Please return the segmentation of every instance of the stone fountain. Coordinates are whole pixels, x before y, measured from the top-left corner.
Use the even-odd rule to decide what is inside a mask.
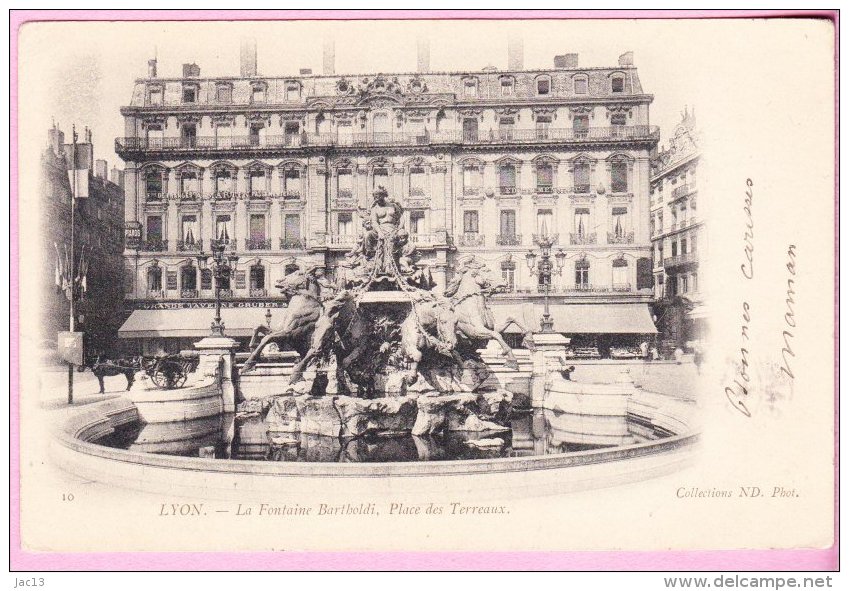
[[[240,404],[239,411],[244,415],[262,413],[273,442],[276,434],[302,434],[357,437],[368,434],[379,436],[440,434],[445,431],[508,432],[514,394],[493,384],[492,371],[477,352],[491,340],[499,343],[507,367],[517,368],[516,357],[497,331],[487,304],[488,296],[503,287],[482,263],[472,260],[455,270],[455,276],[441,295],[426,268],[418,265],[415,246],[400,223],[402,207],[389,199],[382,186],[374,193],[374,203],[365,217],[363,237],[347,255],[335,284],[325,277],[321,268],[293,272],[276,285],[290,302],[286,316],[278,327],[259,327],[252,342],[252,353],[242,368],[243,374],[251,372],[264,347],[273,342],[289,345],[302,355],[289,378],[275,393]],[[285,435],[278,435],[276,439],[289,441]]]

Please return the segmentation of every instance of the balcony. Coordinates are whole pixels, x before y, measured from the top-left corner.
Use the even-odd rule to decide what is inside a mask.
[[[614,232],[607,232],[607,244],[632,244],[634,241],[634,232],[628,232],[617,234]]]
[[[180,292],[180,299],[197,299],[199,296],[199,291],[196,289],[182,289]]]
[[[297,250],[304,249],[305,245],[302,239],[298,238],[280,238],[280,250]]]
[[[222,288],[219,290],[219,294],[220,298],[225,299],[230,299],[234,297],[234,293],[233,289],[229,288]]]
[[[569,286],[564,289],[564,292],[569,293],[609,293],[611,289],[605,286],[597,286],[584,283],[586,284],[576,284]]]
[[[298,189],[288,189],[283,192],[282,197],[287,200],[301,200],[301,191]]]
[[[168,250],[168,240],[156,239],[148,239],[141,242],[139,250],[149,252],[162,252]]]
[[[264,288],[251,288],[249,291],[249,298],[264,298],[268,296],[268,291]]]
[[[423,131],[411,132],[357,133],[346,136],[309,133],[278,135],[229,137],[199,136],[195,138],[164,138],[120,137],[115,139],[115,150],[122,158],[145,152],[212,152],[219,151],[238,152],[275,151],[313,147],[361,147],[390,145],[411,146],[435,145],[522,144],[558,144],[576,142],[584,142],[659,141],[659,128],[655,126],[611,126],[575,130],[571,128],[549,128],[544,134],[535,129],[514,130],[506,134],[497,130],[482,130],[475,134],[458,131],[433,132]]]
[[[573,192],[577,194],[590,194],[590,184],[574,184],[573,187]]]
[[[203,241],[201,240],[188,241],[182,240],[177,241],[177,248],[178,252],[201,252],[203,249]]]
[[[436,239],[436,235],[429,233],[413,233],[409,235],[410,242],[420,247],[427,247],[435,245],[437,241]]]
[[[271,250],[271,239],[245,239],[245,249],[249,251],[260,251]]]
[[[548,293],[551,294],[558,293],[559,289],[556,285],[548,285]],[[537,293],[546,293],[546,285],[542,284],[537,284]]]
[[[485,235],[476,233],[464,233],[458,236],[458,241],[459,245],[463,247],[483,247],[485,244]]]
[[[480,187],[464,187],[463,190],[463,195],[466,196],[477,196],[479,195],[481,190]]]
[[[694,264],[697,262],[695,253],[692,252],[674,256],[663,259],[663,264],[664,268],[672,268],[690,264]]]
[[[200,193],[196,192],[185,192],[178,195],[178,200],[181,202],[195,202],[201,199]]]
[[[520,246],[522,242],[522,235],[514,234],[500,234],[496,236],[496,244],[500,246]]]
[[[617,292],[631,292],[631,283],[612,283],[612,291]]]
[[[687,196],[695,191],[695,187],[688,184],[684,184],[673,189],[672,194],[672,199],[675,200]]]
[[[162,202],[164,195],[162,192],[149,191],[145,193],[145,202]]]
[[[559,241],[559,233],[548,233],[546,234],[533,234],[532,237],[533,243],[538,245],[542,242],[545,242],[551,245],[556,245]]]
[[[211,241],[211,248],[224,246],[223,247],[224,250],[235,251],[236,249],[236,239],[215,239]]]
[[[588,233],[584,234],[574,233],[570,233],[570,245],[589,245],[596,244],[597,238],[596,233]]]
[[[145,295],[146,299],[165,299],[167,296],[166,291],[161,289],[148,289]]]
[[[352,248],[356,244],[357,236],[352,234],[336,234],[328,236],[327,244],[331,247],[335,247]]]
[[[247,193],[247,197],[251,200],[265,200],[270,198],[271,194],[266,191],[252,190]]]
[[[232,191],[215,191],[212,195],[212,199],[216,201],[230,201],[236,199],[236,192]]]
[[[517,191],[515,186],[503,186],[498,188],[501,195],[515,195]]]
[[[551,185],[537,185],[536,188],[536,193],[541,194],[549,194],[553,193],[553,186]]]

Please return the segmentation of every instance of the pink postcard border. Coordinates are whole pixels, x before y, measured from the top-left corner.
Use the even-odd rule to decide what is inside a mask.
[[[61,21],[315,20],[570,19],[786,18],[814,17],[832,20],[835,24],[835,115],[839,115],[839,11],[831,10],[768,11],[761,10],[317,10],[11,10],[10,15],[10,274],[10,391],[10,457],[10,571],[164,571],[389,570],[480,570],[667,571],[829,571],[838,569],[839,529],[839,359],[835,355],[835,481],[835,545],[826,549],[690,551],[624,552],[611,551],[527,552],[308,552],[184,553],[48,553],[22,551],[20,534],[19,343],[18,140],[18,38],[20,27],[26,22]],[[839,348],[839,128],[835,127],[835,352]]]

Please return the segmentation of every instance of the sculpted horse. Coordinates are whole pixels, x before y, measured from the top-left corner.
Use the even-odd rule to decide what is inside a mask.
[[[317,322],[323,311],[323,307],[320,297],[321,286],[309,273],[298,270],[286,276],[275,285],[288,300],[288,306],[281,322],[272,328],[262,325],[255,329],[249,347],[253,351],[242,367],[241,373],[249,372],[255,365],[264,348],[273,341],[281,345],[288,344],[303,357],[310,350],[314,330]]]
[[[482,341],[481,346],[490,339],[494,339],[501,347],[506,360],[506,367],[513,369],[518,369],[518,362],[510,347],[498,331],[494,330],[494,319],[485,299],[488,295],[506,288],[506,284],[499,280],[494,279],[490,271],[481,263],[469,262],[462,267],[458,276],[453,279],[446,288],[444,295],[450,299],[457,318],[457,329],[459,336],[473,342]]]
[[[436,349],[439,353],[450,355],[460,366],[464,362],[456,348],[459,337],[472,342],[494,339],[500,344],[506,358],[508,367],[517,368],[518,363],[511,349],[498,332],[494,330],[494,320],[485,300],[486,296],[505,287],[503,283],[495,281],[483,265],[471,261],[459,269],[458,274],[447,287],[444,294],[447,299],[417,304],[401,326],[403,352],[410,365],[406,380],[408,384],[414,384],[417,378],[417,371],[425,349]]]

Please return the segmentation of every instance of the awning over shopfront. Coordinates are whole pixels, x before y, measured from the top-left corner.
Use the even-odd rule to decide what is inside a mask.
[[[632,304],[610,303],[612,304],[551,304],[550,311],[556,332],[567,334],[654,334],[658,332],[652,320],[648,305],[640,303]],[[494,317],[496,330],[505,333],[539,332],[544,308],[541,303],[511,303],[507,304],[489,303]]]
[[[654,334],[658,332],[651,317],[647,304],[566,304],[551,307],[551,313],[554,318],[556,331],[567,334]]]
[[[214,310],[210,308],[199,308],[197,309],[148,310],[135,310],[119,330],[119,336],[123,338],[180,338],[203,337],[210,334],[210,326],[214,317]],[[223,308],[221,314],[227,336],[240,337],[251,336],[257,326],[266,324],[265,309],[259,308]],[[272,327],[286,310],[285,309],[272,309]]]

